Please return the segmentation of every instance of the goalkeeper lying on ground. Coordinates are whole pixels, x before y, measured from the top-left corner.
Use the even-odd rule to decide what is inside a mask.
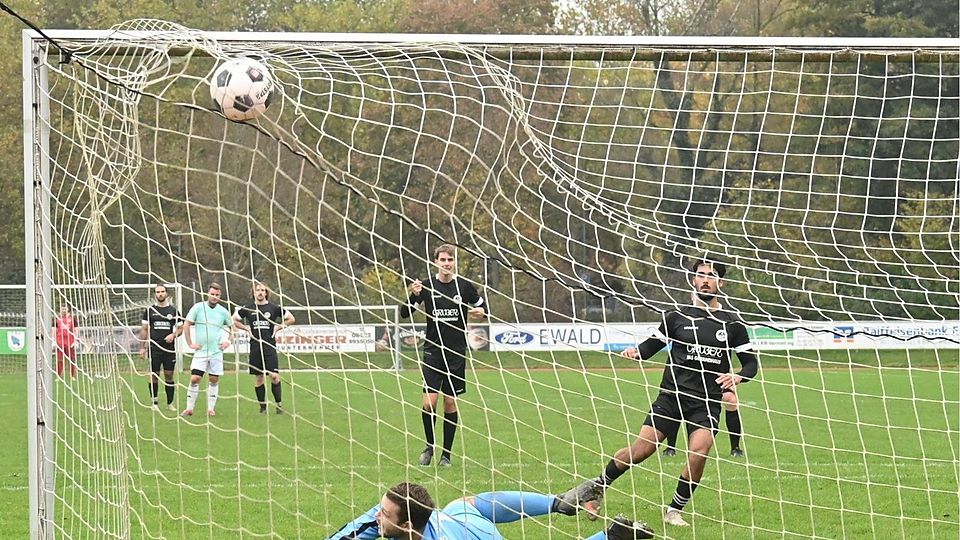
[[[328,540],[352,539],[399,538],[406,540],[494,540],[503,539],[495,525],[552,513],[574,515],[582,508],[596,509],[602,498],[603,490],[587,487],[573,499],[581,504],[574,506],[556,496],[537,493],[513,491],[484,493],[455,500],[441,510],[437,509],[427,489],[417,484],[404,482],[388,489],[380,503],[344,526]],[[654,538],[654,532],[643,523],[631,521],[622,516],[616,516],[606,530],[590,536],[588,540],[636,540]]]

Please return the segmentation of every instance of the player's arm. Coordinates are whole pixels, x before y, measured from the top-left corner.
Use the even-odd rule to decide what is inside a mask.
[[[622,351],[621,355],[627,358],[637,360],[646,360],[650,358],[666,346],[666,342],[656,337],[651,337],[633,347],[629,347]]]
[[[483,297],[479,293],[476,288],[472,283],[467,282],[466,286],[467,290],[466,302],[473,307],[468,310],[468,314],[471,319],[482,319],[487,316],[486,307]]]
[[[223,350],[227,349],[232,343],[234,339],[235,331],[235,322],[230,316],[228,311],[222,327],[226,329],[228,333],[227,338],[220,345],[220,349]]]
[[[184,321],[183,329],[183,333],[186,345],[193,350],[200,350],[200,345],[194,342],[192,338],[192,328],[195,323],[195,309],[191,309]]]
[[[406,318],[410,316],[417,310],[417,306],[422,303],[422,297],[423,287],[422,283],[419,279],[415,279],[408,288],[410,294],[409,295],[407,303],[400,306],[399,315],[402,318]]]
[[[73,339],[72,348],[79,350],[80,346],[84,343],[80,340],[80,335],[78,330],[80,325],[75,315],[72,320],[72,324],[70,328],[70,335]]]
[[[140,356],[146,357],[147,348],[148,344],[149,332],[149,307],[143,316],[139,338],[140,344]]]
[[[145,357],[147,352],[148,338],[148,322],[144,321],[141,326],[140,335],[139,334],[140,347],[139,351],[141,356]]]
[[[180,315],[179,311],[176,312],[175,319],[174,328],[171,334],[168,336],[167,341],[171,343],[175,341],[183,332],[183,321]]]
[[[653,335],[641,343],[633,347],[629,347],[620,354],[626,358],[647,360],[665,347],[668,341],[667,332],[668,325],[667,320],[669,314],[664,317],[664,319]]]
[[[726,373],[717,377],[716,382],[724,389],[729,389],[743,383],[748,382],[756,376],[759,370],[759,361],[758,356],[753,350],[737,350],[736,355],[741,364],[741,368],[740,372],[734,374]]]
[[[336,540],[359,539],[371,540],[380,538],[380,531],[375,517],[381,506],[378,504],[359,517],[346,524],[328,538],[328,540]]]
[[[279,309],[280,313],[277,314],[272,322],[275,326],[275,333],[280,330],[295,323],[295,318],[290,311],[280,307]],[[282,313],[282,316],[279,314]]]
[[[278,320],[274,320],[274,325],[273,336],[276,337],[277,333],[286,328],[293,325],[296,319],[295,318],[290,311],[285,309],[281,307],[280,310],[284,315],[281,317],[277,317]]]
[[[200,348],[193,342],[192,337],[192,331],[193,321],[188,320],[184,321],[183,329],[183,333],[185,342],[190,349],[198,350],[196,349]]]
[[[741,369],[738,373],[732,374],[724,374],[718,377],[716,381],[722,388],[727,389],[751,380],[756,377],[759,370],[759,359],[750,342],[745,326],[742,324],[737,324],[732,328],[729,343],[730,347],[733,349],[741,365]]]
[[[741,378],[741,382],[746,382],[755,378],[759,371],[759,356],[752,350],[737,351],[737,356],[741,364],[741,370],[738,374]]]
[[[242,330],[250,335],[252,329],[244,323],[244,318],[241,314],[241,309],[244,309],[238,306],[234,313],[232,317],[233,321],[233,326],[237,329]]]

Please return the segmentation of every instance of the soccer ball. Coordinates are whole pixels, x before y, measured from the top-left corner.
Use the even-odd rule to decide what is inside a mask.
[[[271,103],[275,83],[269,71],[261,62],[248,58],[236,58],[223,63],[215,70],[210,85],[210,92],[215,108],[227,118],[234,121],[250,120],[262,114]]]

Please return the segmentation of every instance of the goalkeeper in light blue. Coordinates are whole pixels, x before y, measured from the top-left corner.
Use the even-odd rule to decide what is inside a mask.
[[[585,487],[577,498],[578,505],[574,506],[557,496],[531,492],[509,491],[484,493],[455,500],[438,510],[427,489],[417,484],[405,482],[389,488],[378,504],[334,533],[328,540],[392,538],[407,540],[498,540],[503,538],[497,529],[497,524],[513,522],[523,518],[540,516],[552,513],[574,515],[582,509],[586,509],[594,520],[603,495],[603,491]],[[591,536],[586,540],[637,540],[654,538],[654,533],[646,524],[629,520],[621,515],[613,519],[606,529]]]

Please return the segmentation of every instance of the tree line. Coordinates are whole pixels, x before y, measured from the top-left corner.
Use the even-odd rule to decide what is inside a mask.
[[[443,238],[465,246],[460,271],[488,286],[494,312],[506,319],[563,320],[571,316],[636,318],[635,305],[664,306],[686,295],[682,274],[668,272],[686,255],[711,251],[734,262],[749,261],[729,289],[744,312],[778,318],[833,318],[852,313],[889,317],[956,317],[956,288],[943,278],[958,266],[956,225],[958,82],[956,63],[906,66],[876,58],[850,71],[823,62],[803,66],[803,77],[781,72],[763,60],[626,61],[592,69],[588,61],[516,91],[531,103],[519,119],[505,97],[476,87],[427,93],[418,107],[402,106],[421,87],[475,77],[472,64],[453,64],[437,57],[418,81],[404,81],[400,63],[389,85],[344,75],[302,83],[310,98],[337,95],[293,133],[301,151],[276,155],[253,152],[224,155],[224,148],[272,148],[267,134],[205,120],[163,101],[143,100],[139,113],[145,126],[140,143],[146,162],[163,165],[138,179],[105,216],[105,272],[116,281],[175,280],[189,284],[217,274],[241,292],[253,275],[265,275],[298,303],[392,303],[402,297],[404,278],[421,275],[429,248]],[[137,13],[210,30],[555,34],[738,35],[958,36],[956,10],[947,1],[908,6],[896,1],[793,2],[789,1],[662,3],[591,0],[573,5],[513,0],[461,1],[359,1],[250,3],[247,13],[216,1],[185,13],[181,2],[95,2],[83,11],[64,4],[14,6],[44,27],[105,28]],[[19,155],[3,155],[12,193],[22,191]],[[0,260],[1,275],[12,283],[24,280],[23,259]],[[13,225],[0,235],[11,254],[23,253],[22,230]],[[18,118],[0,127],[12,148],[19,148]],[[540,68],[518,60],[509,66],[521,82]],[[22,202],[3,200],[10,223],[22,223]],[[545,150],[534,145],[549,139],[551,171],[533,170]],[[20,58],[17,32],[7,32],[8,62]],[[166,96],[187,99],[197,88],[173,88]],[[591,89],[594,96],[572,96],[569,88]],[[145,211],[131,223],[131,205]]]

